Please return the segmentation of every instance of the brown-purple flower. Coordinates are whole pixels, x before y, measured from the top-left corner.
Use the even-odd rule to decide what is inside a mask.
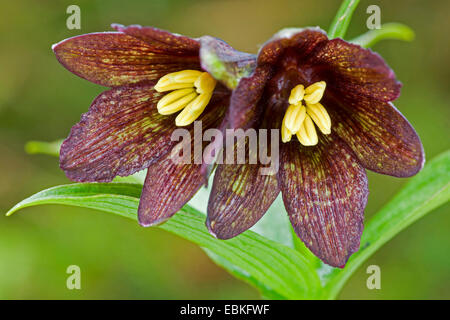
[[[203,130],[220,126],[229,103],[230,87],[235,86],[239,77],[253,70],[256,56],[236,51],[222,41],[209,36],[193,39],[151,27],[112,25],[119,32],[91,33],[71,38],[54,45],[53,49],[60,63],[73,73],[92,82],[112,88],[98,96],[62,145],[60,153],[60,165],[70,180],[84,182],[109,182],[116,176],[127,176],[143,169],[148,169],[139,206],[139,222],[146,226],[161,223],[177,212],[196,192],[204,182],[200,164],[182,164],[171,160],[171,152],[177,143],[170,138],[177,125],[186,126],[192,133],[193,127],[190,123],[196,119],[202,121]],[[203,64],[201,54],[223,61],[221,74],[214,79]],[[220,79],[224,84],[215,82]]]
[[[260,219],[281,191],[284,203],[294,230],[309,249],[327,264],[337,267],[343,267],[352,253],[358,250],[363,226],[363,217],[368,195],[367,179],[365,169],[398,177],[407,177],[416,174],[424,165],[424,154],[421,142],[413,128],[391,102],[399,96],[401,84],[397,81],[393,72],[378,54],[340,39],[328,39],[326,33],[318,28],[287,29],[278,33],[262,47],[258,55],[256,69],[252,75],[242,79],[232,95],[226,117],[229,128],[268,128],[281,129],[280,166],[278,173],[270,176],[258,175],[258,165],[244,164],[240,165],[224,164],[218,165],[208,206],[208,228],[217,237],[223,239],[231,238],[248,229]]]
[[[368,191],[365,169],[398,177],[406,177],[416,174],[423,166],[424,156],[420,140],[412,127],[391,103],[400,95],[400,85],[392,71],[377,54],[339,39],[329,40],[324,32],[317,28],[283,30],[264,45],[257,57],[236,51],[220,40],[207,36],[193,39],[148,27],[114,25],[118,32],[89,34],[67,39],[53,47],[58,59],[70,71],[90,81],[113,88],[98,96],[62,145],[60,163],[69,178],[76,181],[110,181],[116,176],[126,176],[148,167],[138,212],[140,224],[147,226],[163,222],[177,212],[196,192],[204,182],[205,164],[178,164],[171,159],[171,152],[176,144],[170,137],[176,126],[186,126],[192,132],[194,119],[202,120],[203,130],[210,128],[264,128],[281,130],[280,168],[277,174],[260,175],[261,164],[218,164],[208,207],[207,226],[212,234],[221,239],[231,238],[250,228],[261,218],[281,191],[292,224],[297,234],[320,259],[333,266],[343,266],[353,252],[358,251]]]

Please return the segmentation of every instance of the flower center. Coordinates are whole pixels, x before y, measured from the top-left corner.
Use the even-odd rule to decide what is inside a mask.
[[[300,143],[305,146],[315,146],[318,142],[318,138],[314,122],[323,134],[331,134],[331,120],[325,108],[319,102],[323,96],[326,86],[325,81],[320,81],[309,86],[305,89],[303,85],[298,85],[291,90],[289,101],[289,106],[284,116],[282,124],[281,133],[283,142],[289,142],[295,133]]]
[[[163,115],[169,115],[182,110],[175,119],[176,126],[187,126],[196,120],[201,114],[211,99],[217,81],[208,73],[195,70],[184,70],[168,74],[160,78],[154,88],[158,92],[172,91],[159,100],[157,104],[158,112]]]

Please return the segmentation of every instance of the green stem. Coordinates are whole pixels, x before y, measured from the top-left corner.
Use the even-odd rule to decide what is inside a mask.
[[[25,147],[25,151],[30,154],[44,154],[54,156],[59,156],[59,151],[63,140],[58,140],[56,141],[51,142],[35,141],[30,141],[26,143]]]
[[[328,32],[328,36],[330,39],[337,38],[343,38],[345,35],[351,20],[353,14],[355,10],[359,3],[359,0],[344,0],[341,5],[330,27]]]

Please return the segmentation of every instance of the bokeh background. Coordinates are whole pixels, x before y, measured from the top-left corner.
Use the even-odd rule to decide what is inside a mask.
[[[24,144],[30,140],[54,140],[65,137],[97,94],[105,89],[74,76],[58,64],[50,48],[53,43],[78,34],[110,30],[110,23],[151,25],[194,37],[208,34],[223,38],[238,50],[253,52],[280,28],[295,26],[320,26],[327,29],[341,1],[333,0],[165,0],[93,1],[18,0],[1,2],[0,19],[0,213],[5,212],[23,198],[48,187],[68,183],[55,158],[42,155],[31,156],[25,153]],[[0,215],[0,299],[79,299],[247,299],[260,298],[255,289],[235,279],[208,259],[201,249],[182,239],[156,228],[142,228],[132,221],[116,216],[85,209],[57,206],[45,206],[27,209],[9,218]],[[404,84],[401,98],[395,103],[416,128],[423,141],[428,159],[449,148],[450,108],[449,80],[450,76],[449,34],[450,2],[446,0],[438,1],[409,0],[386,1],[362,0],[346,38],[350,38],[366,31],[367,5],[374,4],[380,5],[382,22],[403,22],[415,29],[417,38],[414,42],[385,41],[372,48],[382,54]],[[450,298],[450,208],[447,204],[420,220],[396,237],[366,262],[350,280],[340,295],[340,299],[415,299]],[[368,173],[371,192],[366,212],[369,219],[407,180]],[[66,267],[72,264],[80,265],[82,272],[82,290],[66,290]],[[366,267],[371,264],[380,265],[382,272],[382,289],[371,291],[366,288]],[[66,25],[66,7],[74,3],[81,7],[81,30],[67,30]]]

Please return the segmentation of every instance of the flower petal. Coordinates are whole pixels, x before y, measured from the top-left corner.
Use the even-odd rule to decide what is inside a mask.
[[[321,135],[318,145],[311,147],[303,147],[296,141],[284,144],[281,149],[280,168],[278,174],[279,182],[285,206],[292,224],[297,234],[311,251],[326,263],[336,267],[343,267],[352,253],[358,251],[363,225],[363,216],[368,194],[367,178],[364,169],[354,157],[352,152],[342,140],[332,134],[330,135]]]
[[[240,79],[249,75],[254,71],[256,64],[256,55],[238,51],[234,49],[222,40],[209,36],[204,36],[199,39],[201,45],[200,52],[200,56],[202,68],[211,74],[216,79],[220,81],[230,89],[234,89],[238,84]]]
[[[172,152],[169,152],[165,157],[149,167],[147,173],[138,209],[138,221],[143,226],[150,226],[159,224],[167,220],[177,212],[191,199],[204,183],[204,178],[200,171],[201,166],[193,163],[178,163],[172,159]]]
[[[234,145],[235,164],[219,164],[217,167],[211,192],[208,204],[208,215],[206,224],[211,234],[220,239],[228,239],[236,236],[253,226],[265,213],[276,198],[279,192],[276,174],[264,174],[260,169],[268,170],[269,165],[262,165],[261,163],[249,164],[249,149],[247,143],[245,149],[246,163],[239,164],[236,157],[239,148],[239,142]]]
[[[175,127],[173,116],[161,116],[156,109],[156,102],[164,95],[153,90],[153,83],[147,83],[114,88],[99,95],[93,102],[87,113],[83,114],[81,121],[72,128],[69,136],[62,145],[60,155],[60,166],[71,180],[84,182],[89,181],[109,182],[117,175],[127,176],[145,168],[169,151],[174,144],[170,139],[171,134]]]
[[[182,56],[190,56],[198,58],[200,46],[198,41],[182,35],[176,34],[160,29],[152,27],[144,27],[137,25],[124,26],[119,24],[111,24],[112,28],[143,41],[156,53],[163,53]]]
[[[203,142],[201,134],[211,128],[217,128],[224,117],[227,104],[229,100],[228,96],[217,97],[216,95],[206,110],[204,115],[200,118],[202,126],[192,131],[192,125],[189,134],[189,139],[185,141],[183,140],[179,143],[168,153],[156,163],[149,167],[143,189],[138,210],[138,217],[139,223],[143,226],[151,226],[164,222],[181,209],[194,195],[205,182],[205,178],[202,172],[202,160],[204,152],[197,154],[197,150],[203,150],[207,143]],[[182,160],[191,160],[186,163],[186,161],[177,162],[177,157],[181,155],[186,148],[191,148],[190,158]],[[196,132],[200,132],[200,137],[196,136]]]
[[[345,41],[341,39],[334,39],[327,42],[314,52],[310,60],[313,67],[320,76],[319,77],[327,83],[327,90],[331,90],[335,92],[337,96],[348,96],[357,99],[363,97],[380,100],[386,102],[395,100],[400,95],[401,83],[396,80],[394,73],[385,62],[381,56],[370,50]]]
[[[139,39],[120,32],[106,32],[86,34],[64,40],[52,47],[60,63],[70,71],[79,76],[90,81],[104,86],[113,87],[148,80],[156,80],[168,73],[188,69],[200,69],[198,53],[194,54],[191,47],[187,50],[175,49],[169,45],[153,46]]]
[[[226,118],[230,129],[247,129],[253,126],[259,119],[263,111],[259,104],[258,104],[263,93],[265,85],[271,73],[269,67],[264,66],[262,67],[258,67],[252,75],[241,80],[235,90],[233,91],[230,102],[230,106],[227,113]]]
[[[332,128],[352,149],[363,166],[367,169],[380,173],[398,177],[408,177],[416,174],[423,166],[425,158],[422,144],[419,137],[412,126],[406,119],[391,103],[364,99],[357,101],[350,99],[326,99],[324,103],[329,111],[332,122]]]
[[[304,59],[310,55],[320,44],[324,43],[327,39],[326,32],[317,27],[315,28],[290,28],[284,29],[275,34],[270,40],[265,43],[258,53],[258,65],[269,64],[274,65],[285,52],[289,48],[293,49],[300,59]]]
[[[224,120],[219,128],[222,133],[223,140],[215,140],[213,143],[215,150],[219,150],[223,147],[227,132],[227,129],[241,129],[245,130],[252,127],[259,121],[264,109],[263,104],[259,105],[259,101],[263,93],[265,84],[270,74],[270,67],[264,66],[256,69],[254,73],[251,76],[241,79],[237,87],[232,93],[230,101],[230,105],[228,109]],[[204,164],[202,170],[204,176],[208,175],[211,168],[209,164]],[[211,157],[208,162],[211,163]]]
[[[326,33],[319,28],[293,29],[284,29],[278,33],[262,47],[258,55],[258,66],[268,64],[273,66],[278,63],[290,63],[288,59],[296,59],[291,65],[298,65],[304,81],[303,85],[308,85],[318,81],[325,81],[327,85],[327,91],[332,90],[339,96],[347,95],[356,98],[364,98],[375,99],[388,102],[394,100],[399,96],[401,85],[395,78],[395,74],[378,54],[372,51],[339,39],[328,40]]]
[[[153,90],[154,83],[143,83],[114,88],[99,95],[93,102],[88,112],[83,115],[80,122],[72,128],[70,135],[62,144],[60,158],[60,165],[70,180],[85,182],[90,181],[107,182],[112,180],[116,175],[126,176],[146,168],[170,151],[177,141],[172,141],[171,136],[175,128],[175,115],[165,116],[158,113],[156,103],[164,93],[159,93]],[[227,98],[214,96],[201,118],[206,125],[219,121],[226,107]],[[192,125],[189,130],[193,130]]]

